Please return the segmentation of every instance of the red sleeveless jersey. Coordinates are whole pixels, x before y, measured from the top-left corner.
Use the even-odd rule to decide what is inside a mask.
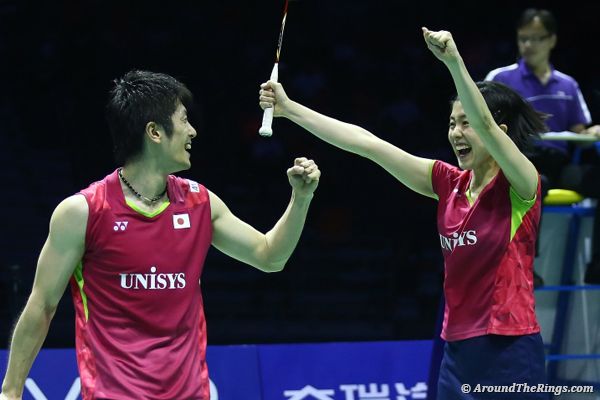
[[[70,282],[76,313],[76,350],[83,399],[166,399],[209,400],[209,383],[206,362],[206,328],[200,284],[200,279],[206,255],[212,239],[211,215],[208,191],[198,183],[173,176],[168,177],[167,189],[170,202],[158,215],[143,215],[126,204],[116,170],[101,181],[94,183],[80,193],[86,198],[89,208],[84,255]]]
[[[501,170],[471,205],[467,194],[472,173],[436,160],[432,170],[432,186],[439,199],[437,215],[439,238],[445,262],[445,273],[444,290],[446,301],[442,338],[448,341],[456,341],[487,334],[510,335],[522,335],[540,332],[535,313],[535,301],[533,291],[533,263],[535,255],[535,246],[541,210],[539,182],[536,200],[522,200],[514,191]]]

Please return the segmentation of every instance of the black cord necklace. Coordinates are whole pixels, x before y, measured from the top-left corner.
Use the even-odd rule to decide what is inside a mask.
[[[130,189],[133,194],[141,200],[145,201],[151,204],[152,204],[159,200],[165,195],[167,191],[167,186],[163,191],[163,192],[156,196],[152,198],[147,198],[149,197],[144,196],[134,189],[133,187],[127,180],[124,176],[122,172],[122,168],[118,168],[118,175],[119,177],[126,186]]]

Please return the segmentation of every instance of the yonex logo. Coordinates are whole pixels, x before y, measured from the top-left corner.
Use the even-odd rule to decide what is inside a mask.
[[[128,221],[116,221],[114,226],[113,229],[115,231],[125,231],[127,227],[128,223]]]

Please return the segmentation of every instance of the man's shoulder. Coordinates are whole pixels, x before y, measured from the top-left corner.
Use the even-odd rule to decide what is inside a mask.
[[[84,195],[88,194],[92,194],[98,191],[103,191],[106,189],[108,181],[113,177],[113,174],[116,178],[116,169],[115,171],[109,174],[103,178],[99,180],[94,181],[91,183],[85,188],[79,191],[79,193]]]
[[[174,185],[178,188],[182,190],[186,193],[202,193],[208,190],[200,183],[192,179],[181,177],[174,175],[169,175],[169,179],[172,185]]]
[[[175,202],[183,202],[195,204],[203,203],[209,200],[209,196],[208,189],[201,184],[194,180],[173,175],[169,175],[169,182],[172,197],[171,200]]]
[[[518,73],[519,67],[520,66],[516,63],[510,65],[502,67],[497,68],[491,71],[486,75],[485,80],[488,81],[502,81],[513,76]]]
[[[76,195],[81,195],[80,197],[84,198],[89,208],[90,213],[93,213],[109,207],[108,203],[110,196],[111,198],[110,182],[114,182],[118,183],[118,179],[116,169],[115,171],[101,179],[91,183],[88,187],[79,191]],[[114,184],[113,186],[112,194],[114,197]]]
[[[52,216],[51,221],[51,226],[72,227],[78,227],[82,225],[85,226],[88,218],[89,208],[88,203],[82,194],[74,194],[61,201],[55,209]]]
[[[555,77],[564,83],[573,87],[577,87],[579,86],[577,81],[571,76],[555,69],[553,72]]]

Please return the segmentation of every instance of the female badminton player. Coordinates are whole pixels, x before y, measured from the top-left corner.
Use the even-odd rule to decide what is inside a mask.
[[[441,248],[445,262],[445,276],[444,287],[446,303],[442,336],[446,341],[438,386],[438,399],[513,398],[522,400],[547,398],[547,394],[526,392],[523,385],[514,387],[515,393],[481,393],[476,390],[482,386],[524,384],[531,386],[545,383],[544,351],[534,308],[533,281],[533,259],[541,207],[539,174],[523,152],[530,139],[546,129],[541,116],[515,92],[504,85],[492,82],[475,83],[470,76],[450,32],[432,32],[423,27],[423,34],[427,47],[449,70],[458,94],[452,104],[448,128],[448,139],[457,159],[458,167],[440,161],[416,157],[379,138],[362,128],[327,117],[289,99],[281,84],[269,81],[261,85],[259,103],[263,109],[273,107],[275,117],[286,117],[321,139],[344,150],[363,156],[377,163],[410,189],[438,201],[437,220]]]

